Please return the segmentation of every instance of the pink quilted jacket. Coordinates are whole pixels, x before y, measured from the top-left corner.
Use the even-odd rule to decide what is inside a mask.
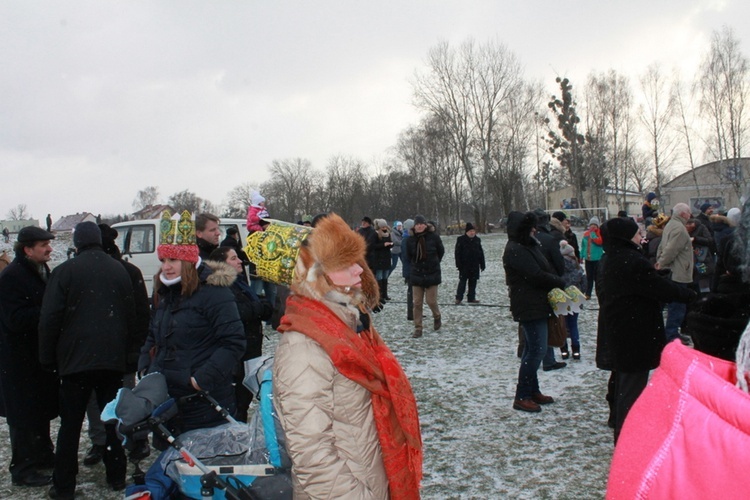
[[[736,387],[735,364],[713,357],[683,346],[679,341],[673,341],[663,351],[660,367],[654,372],[648,386],[628,414],[613,456],[607,490],[607,499],[657,499],[678,498],[682,500],[715,498],[723,500],[750,498],[750,396]]]

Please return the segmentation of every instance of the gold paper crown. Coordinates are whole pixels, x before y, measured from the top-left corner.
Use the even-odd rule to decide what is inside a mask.
[[[196,245],[195,224],[189,211],[185,210],[180,214],[173,215],[166,209],[162,214],[160,225],[160,244],[179,245]]]
[[[170,211],[166,210],[162,214],[160,225],[160,244],[157,250],[157,254],[160,259],[169,258],[197,263],[199,259],[199,252],[196,243],[195,224],[189,211],[185,210],[180,214],[171,215]]]
[[[306,238],[311,234],[313,228],[266,218],[270,223],[264,231],[257,231],[247,236],[247,245],[244,250],[248,257],[256,266],[256,274],[264,280],[283,285],[290,285],[294,277],[294,271],[301,246]]]

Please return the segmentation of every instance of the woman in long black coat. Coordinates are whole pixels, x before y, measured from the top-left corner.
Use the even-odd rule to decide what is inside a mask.
[[[662,350],[666,342],[661,304],[675,301],[688,302],[696,297],[695,292],[677,285],[657,272],[645,256],[636,241],[640,241],[637,224],[631,219],[613,218],[606,222],[606,228],[603,232],[605,250],[607,258],[599,272],[603,279],[600,298],[600,317],[605,319],[606,327],[602,332],[608,352],[597,353],[597,361],[608,359],[611,369],[615,372],[614,423],[616,441],[625,418],[630,408],[647,384],[649,371],[658,366]]]
[[[519,322],[522,327],[525,340],[513,409],[535,413],[541,411],[540,404],[550,404],[554,399],[541,393],[537,375],[538,368],[547,351],[548,319],[553,313],[547,297],[548,292],[555,288],[564,288],[565,282],[553,269],[542,253],[540,243],[535,237],[537,218],[533,212],[511,212],[508,217],[507,231],[509,240],[505,248],[503,261],[510,298],[510,308],[514,320]]]

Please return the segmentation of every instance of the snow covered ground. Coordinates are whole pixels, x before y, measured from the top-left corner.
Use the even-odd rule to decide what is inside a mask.
[[[456,236],[443,236],[446,253],[443,263],[443,283],[438,291],[444,326],[439,332],[432,332],[429,308],[425,307],[425,329],[423,338],[412,339],[413,326],[406,318],[406,289],[398,267],[389,281],[389,294],[393,299],[375,318],[376,327],[404,366],[414,388],[419,406],[425,452],[422,498],[439,499],[508,498],[531,499],[603,499],[613,446],[612,431],[606,426],[607,408],[604,398],[608,373],[596,369],[594,361],[597,306],[595,300],[580,317],[582,361],[568,362],[566,369],[539,373],[541,390],[555,398],[555,404],[544,406],[542,413],[532,414],[515,411],[511,408],[520,360],[516,357],[517,325],[510,316],[501,258],[506,239],[503,233],[482,236],[488,266],[479,282],[477,295],[481,305],[453,305],[457,278],[453,257]],[[80,466],[78,499],[114,499],[122,497],[106,489],[102,464],[91,468]],[[0,498],[46,498],[46,489],[25,489],[11,486],[9,473],[0,474]],[[0,424],[0,466],[6,472],[10,457],[7,426]],[[66,242],[56,241],[55,261],[65,260]],[[278,335],[268,330],[267,352],[272,352]],[[89,445],[84,433],[80,449],[81,461]]]

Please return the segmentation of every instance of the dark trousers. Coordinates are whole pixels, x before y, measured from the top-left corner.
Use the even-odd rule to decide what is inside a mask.
[[[648,384],[649,371],[627,372],[617,371],[615,382],[615,418],[614,439],[616,443],[627,415],[635,402]]]
[[[468,282],[468,291],[467,300],[472,301],[476,299],[476,286],[478,281],[476,277],[470,276],[460,273],[458,285],[456,293],[456,300],[463,300],[464,294],[466,290],[467,280]]]
[[[596,280],[596,276],[599,263],[599,260],[595,261],[585,260],[585,269],[587,281],[587,288],[584,294],[590,297],[594,290]]]
[[[74,494],[78,469],[78,452],[81,429],[90,395],[94,390],[100,410],[109,402],[114,399],[118,390],[122,385],[122,373],[112,371],[99,370],[78,373],[61,377],[60,396],[60,414],[61,422],[58,434],[53,483],[58,495]],[[124,451],[120,442],[116,435],[114,423],[106,423],[105,427],[106,433],[106,447],[103,457],[108,482],[119,482],[125,479],[127,466]]]
[[[21,480],[26,476],[34,472],[39,468],[47,468],[54,460],[53,446],[50,436],[50,428],[49,421],[39,423],[36,428],[28,426],[9,426],[9,432],[12,454],[9,470],[13,479]]]

